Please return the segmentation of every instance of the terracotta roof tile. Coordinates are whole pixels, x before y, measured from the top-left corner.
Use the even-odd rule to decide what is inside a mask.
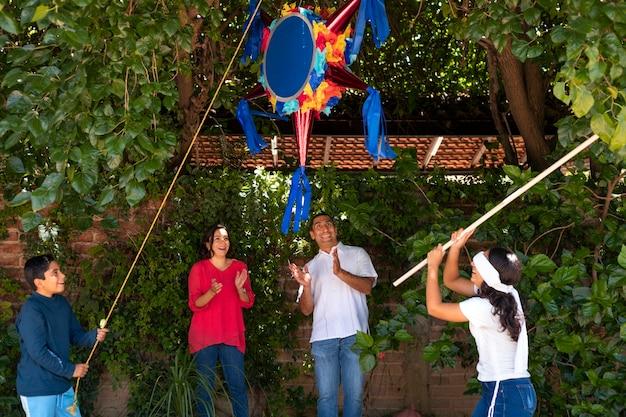
[[[250,170],[260,166],[270,168],[281,168],[295,166],[298,160],[297,144],[293,136],[277,137],[278,163],[274,165],[268,138],[268,147],[255,156],[251,156],[247,150],[244,135],[229,135],[225,136],[201,136],[192,151],[192,163],[201,166],[219,166],[230,163]],[[481,167],[489,168],[503,165],[504,152],[494,136],[444,136],[437,151],[430,159],[425,169],[430,170],[437,167],[450,171],[466,171]],[[307,153],[307,167],[316,168],[323,166],[327,144],[329,140],[328,164],[334,164],[339,170],[365,170],[371,168],[384,171],[393,169],[394,160],[382,160],[376,165],[365,149],[365,142],[363,136],[311,136]],[[393,136],[388,138],[391,147],[415,150],[420,169],[435,137]],[[526,158],[523,140],[520,136],[515,136],[514,141],[520,163],[524,162]]]

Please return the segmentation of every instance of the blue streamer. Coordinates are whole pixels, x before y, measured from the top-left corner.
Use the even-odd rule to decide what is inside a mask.
[[[248,37],[244,48],[244,52],[240,62],[245,64],[247,60],[254,61],[257,59],[260,53],[263,29],[264,29],[264,24],[262,20],[260,11],[256,14],[248,32]],[[257,6],[257,0],[249,0],[249,15],[244,25],[244,29],[246,27]]]
[[[364,133],[366,137],[366,147],[369,154],[377,161],[382,158],[385,159],[395,159],[397,155],[393,150],[386,139],[385,118],[382,109],[380,94],[375,88],[368,87],[368,97],[363,105],[362,112],[364,127]]]
[[[384,0],[362,0],[360,4],[359,10],[355,27],[355,33],[353,37],[353,42],[351,46],[349,65],[354,62],[359,52],[365,29],[366,22],[369,21],[372,28],[373,39],[377,49],[384,43],[390,33],[390,29],[386,13]]]
[[[248,147],[252,155],[255,155],[268,145],[267,144],[257,131],[250,110],[249,105],[247,100],[241,99],[237,107],[236,114],[239,121],[245,134]]]
[[[290,191],[287,204],[284,213],[281,226],[281,232],[285,235],[288,233],[291,222],[292,214],[293,216],[293,229],[294,233],[298,233],[301,222],[308,220],[311,201],[311,187],[308,179],[306,175],[304,166],[300,166],[294,173],[292,179]]]

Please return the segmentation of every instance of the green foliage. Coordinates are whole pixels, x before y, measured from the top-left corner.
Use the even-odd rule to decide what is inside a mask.
[[[560,54],[560,60],[563,64],[557,74],[554,88],[555,96],[565,103],[570,105],[575,116],[583,119],[599,137],[608,144],[611,150],[619,153],[621,158],[626,157],[626,78],[622,75],[626,66],[626,50],[623,45],[626,34],[626,4],[620,1],[599,2],[588,0],[586,1],[569,1],[564,3],[563,22],[552,31],[551,38],[552,42],[562,48]]]
[[[190,105],[178,101],[185,84],[189,100],[205,88],[208,77],[217,78],[208,72],[206,63],[192,60],[199,52],[191,50],[201,36],[216,40],[240,36],[238,25],[244,17],[226,22],[224,15],[242,7],[236,1],[219,8],[210,8],[205,1],[177,2],[146,1],[140,2],[74,1],[51,5],[46,2],[18,0],[3,4],[0,14],[0,27],[9,34],[0,38],[0,73],[4,112],[0,118],[0,155],[7,155],[9,169],[4,198],[12,206],[22,207],[26,229],[35,227],[44,220],[37,212],[58,202],[71,215],[100,213],[112,203],[136,206],[149,192],[176,151],[182,132],[179,108]],[[215,107],[232,107],[230,96],[239,94],[227,88]],[[195,33],[189,16],[204,15],[200,34]],[[224,72],[224,63],[209,63],[210,71]],[[219,54],[234,50],[228,40]],[[194,81],[202,87],[194,90]]]
[[[451,28],[458,38],[478,42],[487,40],[500,52],[509,46],[512,53],[523,63],[529,60],[540,64],[553,83],[553,94],[560,100],[568,105],[576,118],[583,118],[585,126],[597,134],[623,160],[626,154],[626,77],[622,76],[626,63],[626,50],[623,45],[626,34],[626,4],[619,0],[600,1],[590,0],[542,0],[538,1],[516,0],[497,2],[482,0],[473,2],[469,8],[460,7],[454,2],[443,3],[443,13],[457,18]]]
[[[10,417],[21,417],[22,413],[15,387],[16,370],[15,365],[19,359],[19,338],[14,324],[15,318],[15,312],[13,304],[19,298],[21,298],[23,292],[15,281],[0,271],[0,306],[0,412],[3,416]]]
[[[208,382],[197,371],[190,356],[185,351],[178,351],[174,357],[173,362],[168,369],[169,372],[164,376],[164,382],[157,378],[148,406],[147,417],[154,417],[161,416],[192,417],[195,415],[198,406],[196,394],[197,386],[209,393],[214,400],[216,390],[210,388]],[[215,415],[214,401],[210,404],[205,404],[199,405],[206,410],[207,415]]]

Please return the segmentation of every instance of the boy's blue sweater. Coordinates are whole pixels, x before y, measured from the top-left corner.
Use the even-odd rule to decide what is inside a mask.
[[[20,338],[21,357],[17,369],[17,381],[16,385],[18,394],[22,396],[58,395],[67,391],[70,387],[75,365],[69,361],[70,345],[92,346],[95,341],[96,331],[84,332],[65,297],[58,295],[47,297],[34,292],[27,300],[21,309],[16,321],[16,325]]]

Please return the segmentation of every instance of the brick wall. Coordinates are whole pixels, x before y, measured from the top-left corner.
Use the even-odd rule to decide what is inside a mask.
[[[417,342],[403,345],[399,350],[386,353],[378,366],[367,378],[365,398],[366,416],[371,417],[389,416],[412,406],[424,416],[447,417],[458,417],[469,416],[477,398],[463,395],[466,381],[475,373],[473,368],[469,369],[458,368],[436,371],[423,361],[421,354],[423,347],[439,333],[441,326],[437,321],[420,318],[411,331]],[[88,257],[89,249],[109,239],[125,239],[147,229],[146,219],[156,211],[157,203],[153,202],[130,213],[127,220],[120,222],[120,228],[112,232],[105,232],[96,220],[91,229],[78,234],[71,239],[71,247],[79,257]],[[24,261],[24,245],[21,239],[23,233],[17,223],[8,226],[8,238],[0,242],[0,267],[17,280],[21,278]],[[117,417],[125,415],[126,386],[112,385],[106,375],[102,380],[101,398],[97,400],[99,415],[105,417]],[[310,349],[308,341],[310,334],[310,319],[307,319],[296,333],[297,348],[292,351],[279,353],[279,361],[285,363],[294,363],[304,366],[310,364]],[[302,386],[306,392],[311,392],[315,389],[312,371],[308,369],[303,376],[290,383],[294,386]],[[283,287],[289,292],[287,299],[295,299],[296,284],[292,281],[285,282]],[[392,277],[380,277],[378,285],[391,285]]]
[[[4,240],[0,241],[0,265],[7,274],[12,277],[17,278],[21,277],[23,267],[25,262],[24,255],[23,244],[20,239],[22,233],[17,224],[10,224],[8,227],[8,237]]]

